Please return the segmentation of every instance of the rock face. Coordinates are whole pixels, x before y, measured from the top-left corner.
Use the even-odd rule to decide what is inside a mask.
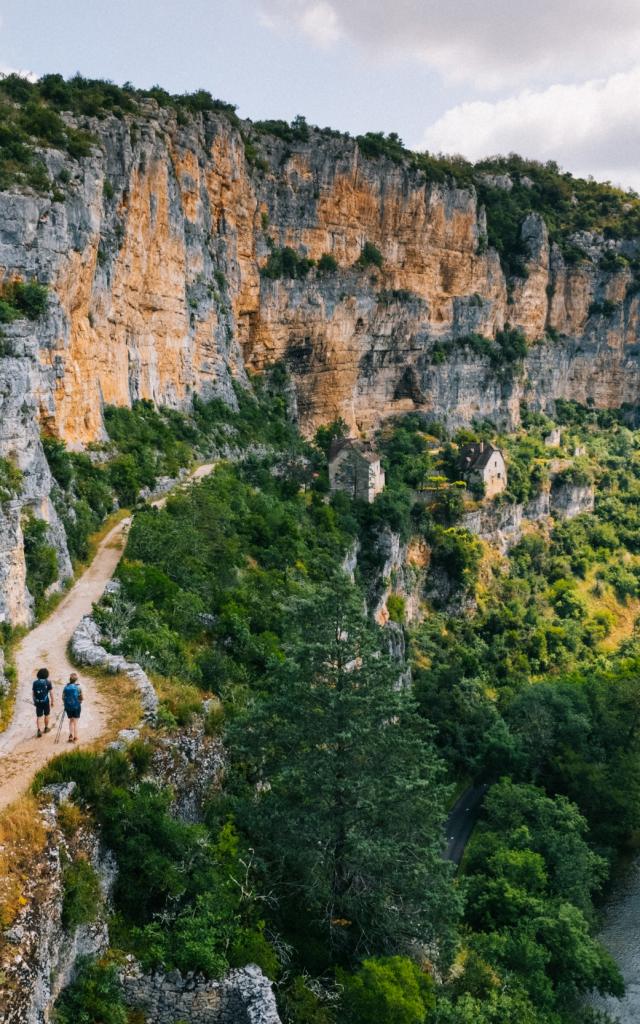
[[[98,874],[105,899],[109,896],[114,878],[114,868],[111,858],[101,850],[98,837],[86,826],[70,841],[66,839],[56,823],[56,804],[67,796],[68,787],[50,787],[52,803],[42,811],[49,830],[49,840],[41,856],[33,862],[18,917],[9,931],[0,936],[0,1021],[4,1024],[41,1024],[50,1019],[50,1009],[60,991],[71,981],[76,963],[80,957],[98,955],[108,946],[108,935],[104,912],[94,922],[69,931],[62,924],[63,884],[62,850],[68,857],[80,855],[91,862]]]
[[[608,407],[637,402],[640,391],[639,297],[627,268],[614,273],[598,268],[598,252],[614,245],[636,256],[636,243],[582,239],[594,261],[568,266],[537,215],[528,217],[521,230],[528,254],[527,278],[507,283],[496,252],[486,247],[486,223],[474,190],[427,183],[419,171],[384,160],[365,160],[353,140],[313,132],[309,140],[290,143],[262,136],[259,161],[248,160],[241,131],[220,113],[178,119],[175,111],[145,100],[140,114],[80,120],[98,139],[92,154],[78,163],[51,149],[44,153],[52,178],[65,179],[63,200],[16,192],[0,193],[0,274],[37,279],[51,288],[47,314],[35,322],[22,320],[6,326],[0,365],[0,456],[12,459],[23,470],[25,487],[14,506],[0,511],[0,615],[15,624],[29,621],[32,603],[26,587],[21,525],[26,509],[48,521],[62,579],[70,571],[64,538],[49,498],[51,483],[38,436],[43,429],[79,446],[103,437],[102,403],[126,405],[141,397],[176,407],[189,405],[194,393],[234,401],[233,381],[283,358],[295,385],[291,403],[306,431],[339,415],[354,429],[369,429],[385,416],[416,408],[456,426],[484,416],[507,428],[518,422],[520,401],[548,410],[557,396]],[[517,373],[491,364],[487,358],[453,345],[443,360],[439,343],[474,332],[492,336],[507,323],[522,329],[532,345]],[[272,280],[259,274],[273,247],[288,246],[313,259],[330,252],[338,263],[337,272],[312,271],[304,280]],[[354,266],[366,241],[378,247],[384,259],[383,268]]]
[[[48,834],[46,846],[30,865],[16,920],[8,930],[0,933],[0,1024],[44,1024],[51,1019],[51,1009],[60,992],[73,980],[80,957],[101,955],[109,945],[107,913],[116,875],[114,860],[101,845],[98,832],[84,823],[70,839],[58,825],[58,807],[72,795],[75,782],[46,787],[41,812]],[[124,965],[120,978],[126,999],[132,1006],[143,1009],[154,1024],[174,1024],[178,1019],[192,1024],[280,1024],[271,984],[256,965],[230,971],[222,980],[213,982],[194,975],[182,976],[179,972],[144,974],[132,957]],[[197,819],[198,799],[208,788],[219,783],[222,761],[219,742],[194,727],[187,735],[168,738],[154,756],[151,772],[156,782],[173,786],[175,813]],[[62,922],[64,888],[63,865],[65,859],[87,859],[96,870],[101,886],[104,904],[95,921],[69,930]],[[138,734],[120,734],[120,745]],[[193,787],[196,770],[199,784]]]

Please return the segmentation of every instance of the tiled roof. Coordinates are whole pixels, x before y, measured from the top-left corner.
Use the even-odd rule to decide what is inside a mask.
[[[463,446],[460,450],[460,461],[463,468],[467,471],[482,471],[488,464],[491,458],[495,454],[501,454],[498,449],[488,442],[473,442]]]
[[[380,457],[370,446],[363,442],[353,438],[334,438],[331,443],[329,454],[329,461],[332,462],[342,450],[350,449],[358,454],[361,458],[370,463],[374,463],[379,461]]]

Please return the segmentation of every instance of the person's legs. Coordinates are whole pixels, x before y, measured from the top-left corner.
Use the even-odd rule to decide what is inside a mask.
[[[48,701],[43,705],[37,706],[36,710],[37,720],[37,737],[42,737],[42,722],[44,717],[44,731],[49,732],[49,723],[50,705]]]

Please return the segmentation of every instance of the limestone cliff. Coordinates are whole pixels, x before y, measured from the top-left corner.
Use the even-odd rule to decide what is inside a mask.
[[[366,160],[353,139],[311,129],[309,139],[287,142],[210,112],[186,117],[146,99],[135,114],[79,119],[96,139],[90,155],[76,161],[51,147],[41,153],[52,179],[61,185],[51,196],[16,190],[0,193],[0,276],[38,279],[50,287],[48,313],[35,322],[20,320],[5,326],[0,372],[0,455],[12,459],[23,470],[25,487],[18,501],[0,512],[0,615],[14,623],[28,622],[31,612],[22,556],[21,521],[26,509],[49,521],[62,576],[69,572],[64,538],[49,499],[50,479],[37,435],[44,429],[78,447],[101,438],[103,403],[127,404],[140,397],[176,407],[189,405],[194,393],[234,400],[232,381],[284,358],[292,375],[300,419],[305,431],[337,416],[365,431],[386,415],[419,407],[454,426],[485,415],[507,427],[518,422],[520,400],[545,409],[559,396],[608,407],[637,402],[640,389],[639,297],[629,269],[602,270],[599,256],[609,249],[635,259],[638,244],[584,237],[585,261],[568,265],[537,214],[526,218],[521,231],[527,255],[527,277],[507,280],[496,252],[487,246],[485,215],[474,190],[428,182],[420,170],[384,159]],[[508,323],[524,331],[531,345],[525,361],[507,372],[485,357],[452,342],[443,359],[437,344],[474,332],[491,337]],[[260,274],[271,250],[286,245],[314,260],[329,252],[339,264],[336,272],[312,270],[303,279],[270,279]],[[355,265],[366,241],[378,247],[383,267]]]

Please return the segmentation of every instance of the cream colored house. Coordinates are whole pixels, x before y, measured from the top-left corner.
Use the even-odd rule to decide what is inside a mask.
[[[470,484],[481,482],[484,486],[484,494],[486,498],[491,498],[503,492],[507,486],[507,474],[505,461],[501,451],[488,442],[481,441],[467,444],[460,449],[460,467],[463,478]]]
[[[332,443],[329,455],[329,479],[331,492],[342,491],[357,499],[370,503],[385,489],[385,474],[382,468],[379,455],[367,444],[356,439],[346,438],[344,439],[335,439]]]

